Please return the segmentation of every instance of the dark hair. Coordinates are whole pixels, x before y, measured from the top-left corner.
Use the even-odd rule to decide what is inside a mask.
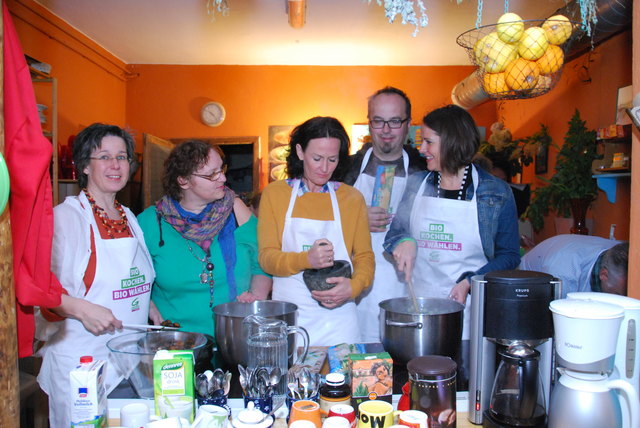
[[[95,149],[101,148],[102,140],[107,136],[121,137],[124,141],[127,154],[129,160],[133,159],[135,143],[130,133],[115,125],[104,124],[100,123],[95,123],[81,130],[73,141],[73,159],[78,179],[78,184],[80,188],[85,188],[88,183],[88,176],[83,172],[90,162],[90,157]]]
[[[217,152],[224,161],[224,155],[221,149],[216,146],[200,140],[188,140],[174,147],[165,161],[162,182],[165,193],[172,198],[176,200],[180,200],[182,195],[182,189],[178,182],[178,177],[188,178],[209,160],[209,154],[211,150]]]
[[[388,376],[390,373],[390,368],[388,363],[384,361],[380,361],[382,362],[377,362],[373,364],[370,370],[370,374],[375,376],[378,368],[382,367],[386,369]]]
[[[475,123],[471,115],[465,110],[455,105],[448,105],[432,111],[423,117],[423,124],[430,128],[438,134],[441,140],[440,147],[441,168],[448,173],[456,173],[460,168],[469,164],[478,150],[480,142],[480,136]]]
[[[629,242],[623,242],[612,247],[606,251],[603,255],[601,268],[606,268],[609,276],[611,276],[615,280],[627,277],[628,271],[628,260]]]
[[[303,176],[304,168],[303,161],[298,158],[296,149],[296,145],[300,145],[304,153],[310,140],[320,138],[337,138],[340,142],[340,146],[338,164],[329,180],[341,182],[349,167],[349,152],[350,140],[342,124],[336,119],[332,117],[322,117],[318,116],[308,120],[294,128],[290,135],[289,149],[289,153],[287,157],[287,170],[289,178],[299,178]]]
[[[368,113],[370,110],[372,101],[379,95],[384,94],[395,94],[401,97],[405,102],[405,107],[407,118],[411,118],[411,104],[410,100],[406,94],[406,93],[399,89],[391,86],[387,86],[377,91],[372,95],[368,99]]]

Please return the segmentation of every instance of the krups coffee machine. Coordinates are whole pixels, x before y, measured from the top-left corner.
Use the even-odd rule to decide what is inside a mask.
[[[489,427],[528,426],[534,427],[546,425],[546,413],[554,371],[553,354],[553,322],[549,306],[550,302],[561,297],[561,282],[546,273],[518,270],[508,271],[498,271],[472,277],[471,296],[470,354],[469,404],[468,417],[471,422]]]

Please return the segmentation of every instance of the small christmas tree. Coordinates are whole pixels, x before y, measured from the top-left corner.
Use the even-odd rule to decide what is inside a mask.
[[[540,230],[544,224],[544,217],[551,208],[560,216],[566,217],[570,216],[571,200],[587,200],[590,204],[597,196],[598,190],[596,181],[592,176],[592,162],[601,157],[596,151],[596,132],[586,128],[586,122],[580,119],[580,112],[576,109],[575,113],[569,122],[569,128],[565,136],[565,141],[561,148],[552,143],[554,147],[559,148],[554,176],[549,180],[539,177],[542,180],[548,182],[547,186],[536,189],[533,194],[533,200],[522,216],[525,219],[529,219],[535,230]]]

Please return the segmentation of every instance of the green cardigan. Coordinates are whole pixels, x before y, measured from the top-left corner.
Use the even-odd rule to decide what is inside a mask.
[[[200,284],[200,276],[204,268],[203,263],[195,257],[204,259],[204,251],[196,244],[185,239],[167,222],[161,220],[163,246],[159,246],[160,235],[155,206],[151,206],[137,217],[144,234],[144,238],[152,258],[156,272],[155,282],[152,289],[152,299],[163,317],[180,324],[183,330],[214,335],[214,319],[212,310],[209,306],[210,297],[208,284]],[[247,222],[235,229],[234,234],[236,246],[236,265],[234,269],[238,295],[249,290],[252,275],[266,275],[258,264],[257,219],[252,215]],[[229,302],[227,277],[218,237],[211,243],[211,260],[214,265],[214,306]],[[189,249],[189,243],[195,256]]]

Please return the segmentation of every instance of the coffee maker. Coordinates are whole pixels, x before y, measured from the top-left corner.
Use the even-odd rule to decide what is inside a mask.
[[[637,428],[640,424],[640,402],[635,388],[628,382],[616,376],[609,376],[613,372],[620,327],[626,311],[620,306],[595,300],[571,299],[551,301],[550,308],[553,314],[558,370],[561,375],[552,391],[549,409],[549,428],[563,428],[569,426],[584,428],[619,427],[626,428]]]
[[[521,270],[497,271],[472,277],[471,293],[469,402],[468,417],[470,422],[488,427],[529,426],[544,426],[546,422],[546,407],[554,374],[553,345],[553,324],[549,304],[562,295],[562,283],[546,273]]]

